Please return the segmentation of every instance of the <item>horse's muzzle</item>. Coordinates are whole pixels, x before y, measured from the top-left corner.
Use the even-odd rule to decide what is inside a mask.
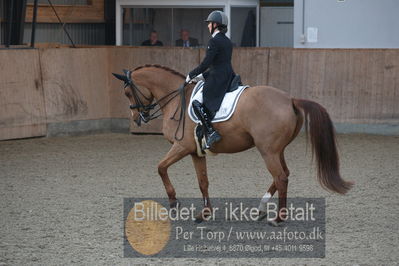
[[[142,122],[143,121],[145,123],[146,123],[150,121],[149,116],[150,118],[150,115],[148,111],[144,111],[146,112],[140,112],[140,117]]]
[[[139,115],[137,119],[134,119],[134,121],[139,128],[141,126],[141,122],[142,120],[141,115],[140,117]]]

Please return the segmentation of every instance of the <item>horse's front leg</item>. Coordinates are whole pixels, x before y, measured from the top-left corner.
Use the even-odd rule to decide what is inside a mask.
[[[170,207],[172,208],[176,207],[177,204],[176,193],[174,188],[170,181],[167,171],[168,167],[170,166],[181,159],[189,154],[189,151],[178,143],[176,142],[175,142],[172,147],[166,155],[160,162],[158,165],[158,172],[161,177],[167,193],[169,199]]]
[[[212,213],[212,209],[209,198],[208,189],[209,182],[208,181],[206,162],[206,158],[204,157],[200,157],[196,154],[192,154],[192,158],[196,172],[197,177],[200,189],[202,193],[204,206],[203,210],[198,214],[196,218],[196,222],[201,222],[208,219],[211,215]]]

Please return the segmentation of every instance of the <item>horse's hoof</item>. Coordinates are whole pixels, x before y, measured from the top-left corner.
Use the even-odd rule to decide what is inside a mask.
[[[209,220],[209,219],[211,215],[211,211],[208,209],[204,209],[196,216],[195,221],[195,223],[201,223],[201,222]]]
[[[277,221],[275,220],[268,220],[267,224],[268,222],[268,225],[275,227],[279,227],[279,225]]]
[[[177,200],[173,201],[175,202],[170,203],[170,208],[173,209],[171,208],[176,208],[176,209],[180,206],[180,202]]]
[[[198,224],[203,222],[203,221],[202,217],[196,217],[194,222]]]
[[[259,211],[259,212],[258,216],[257,221],[261,221],[267,217],[267,213],[262,211]]]
[[[177,210],[180,206],[180,202],[177,200],[171,203],[170,204],[171,214],[172,216],[176,216],[177,212]]]

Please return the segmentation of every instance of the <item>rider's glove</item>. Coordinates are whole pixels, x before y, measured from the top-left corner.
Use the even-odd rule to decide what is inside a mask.
[[[191,83],[192,81],[192,80],[188,74],[185,81],[187,83]]]

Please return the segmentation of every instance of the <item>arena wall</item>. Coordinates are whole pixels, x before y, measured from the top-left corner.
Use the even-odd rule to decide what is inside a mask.
[[[192,49],[169,47],[150,48],[146,47],[103,47],[73,49],[65,48],[10,50],[0,50],[0,140],[41,136],[67,135],[90,132],[113,131],[131,131],[137,133],[161,133],[161,119],[156,120],[140,128],[130,123],[128,103],[122,91],[122,84],[112,76],[112,72],[121,73],[123,68],[131,69],[144,64],[159,64],[171,67],[184,74],[199,64],[205,53],[204,49]],[[399,49],[303,49],[281,48],[235,48],[233,56],[233,67],[242,77],[243,83],[251,85],[270,85],[281,89],[298,98],[304,98],[317,101],[327,108],[339,132],[390,134],[399,135]]]
[[[384,50],[370,49],[366,50],[344,49],[271,49],[269,64],[269,85],[285,90],[294,97],[310,99],[319,102],[329,111],[334,122],[362,124],[399,124],[399,110],[398,106],[399,94],[399,50]]]
[[[8,139],[33,137],[46,135],[46,114],[44,98],[44,94],[40,72],[39,50],[0,50],[0,139]]]

